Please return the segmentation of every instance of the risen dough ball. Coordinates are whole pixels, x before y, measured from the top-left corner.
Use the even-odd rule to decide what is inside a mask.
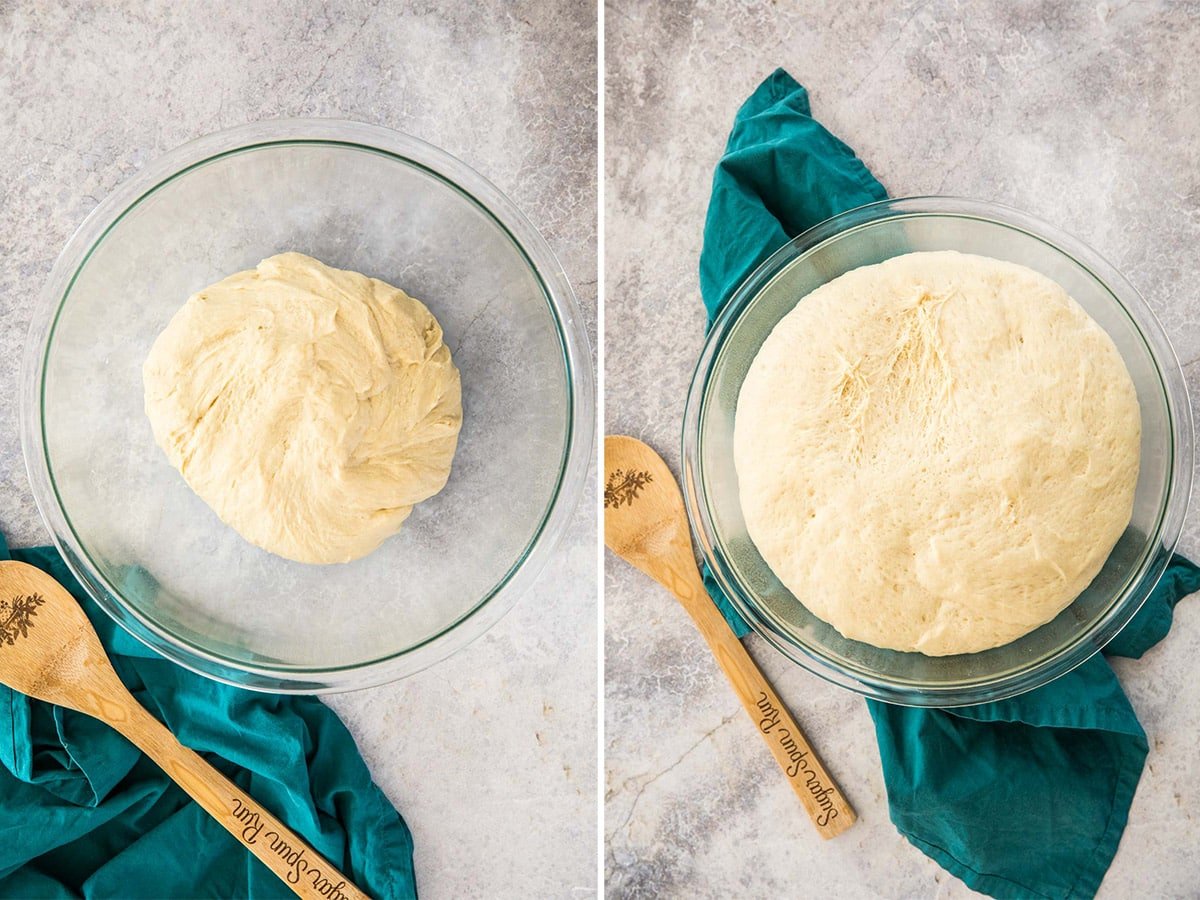
[[[1140,412],[1131,378],[1111,339],[1058,284],[1026,267],[977,256],[938,252],[909,254],[847,273],[812,292],[778,323],[755,358],[742,387],[736,412],[734,448],[741,502],[749,534],[769,567],[808,609],[847,637],[885,648],[939,655],[975,652],[1008,643],[1056,617],[1095,577],[1130,519],[1139,465]]]
[[[346,562],[366,555],[397,530],[416,504],[441,490],[448,478],[462,418],[459,376],[436,320],[423,304],[384,282],[352,272],[334,269],[299,253],[283,253],[193,294],[155,342],[144,365],[145,406],[157,442],[191,487],[228,524],[249,541],[280,556],[306,563]]]

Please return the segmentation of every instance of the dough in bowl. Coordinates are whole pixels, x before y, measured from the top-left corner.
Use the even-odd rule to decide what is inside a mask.
[[[755,357],[740,391],[735,420],[734,453],[742,508],[750,538],[781,582],[813,613],[845,636],[880,647],[935,656],[975,652],[1009,643],[1054,618],[1091,582],[1130,521],[1140,453],[1140,411],[1132,380],[1112,340],[1056,282],[1021,265],[955,252],[921,252],[851,271],[814,290],[777,324]]]
[[[415,505],[442,490],[448,478],[462,420],[460,380],[438,323],[424,304],[380,280],[329,267],[300,253],[281,253],[198,292],[186,302],[155,342],[143,367],[146,409],[156,441],[193,490],[227,523],[251,543],[288,559],[309,563],[343,563],[367,555],[398,530]]]

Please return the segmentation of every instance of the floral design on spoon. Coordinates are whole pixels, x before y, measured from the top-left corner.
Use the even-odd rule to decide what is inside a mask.
[[[5,616],[0,626],[0,643],[12,646],[18,637],[26,637],[32,624],[32,618],[37,615],[36,609],[46,601],[41,594],[34,593],[25,595],[18,595],[10,601],[0,601],[0,615]]]

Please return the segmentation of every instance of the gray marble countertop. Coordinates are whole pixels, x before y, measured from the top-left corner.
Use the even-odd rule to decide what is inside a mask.
[[[474,167],[507,193],[544,233],[576,287],[594,336],[596,289],[595,7],[587,2],[438,4],[251,2],[48,3],[0,0],[0,428],[0,528],[17,547],[48,541],[28,487],[18,443],[17,376],[31,310],[46,275],[68,237],[102,196],[154,157],[201,134],[260,119],[287,116],[341,117],[389,126],[435,143]],[[594,507],[586,502],[535,588],[488,634],[454,657],[398,684],[329,698],[355,736],[374,776],[415,833],[417,881],[423,898],[563,896],[595,894],[596,538]]]
[[[639,435],[661,451],[676,470],[683,400],[703,338],[696,267],[711,176],[737,106],[774,67],[783,66],[809,88],[815,115],[857,152],[894,195],[943,193],[991,199],[1030,211],[1081,237],[1116,264],[1143,293],[1171,336],[1195,398],[1200,389],[1200,88],[1197,3],[979,3],[854,0],[828,4],[744,3],[733,0],[649,4],[612,0],[607,4],[606,239],[606,432]],[[749,647],[827,760],[861,816],[855,828],[830,843],[820,841],[680,607],[643,576],[610,555],[606,558],[606,885],[610,896],[960,897],[971,892],[906,842],[889,823],[872,726],[862,701],[789,664],[753,637]],[[1100,896],[1194,897],[1200,869],[1200,782],[1196,777],[1196,735],[1200,730],[1200,681],[1192,675],[1200,652],[1200,598],[1182,602],[1169,638],[1139,661],[1121,660],[1116,667],[1149,736],[1151,751],[1123,840]],[[1180,547],[1190,555],[1200,552],[1200,517],[1192,515]]]

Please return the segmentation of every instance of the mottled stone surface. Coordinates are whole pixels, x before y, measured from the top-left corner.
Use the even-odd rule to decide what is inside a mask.
[[[595,7],[588,2],[377,3],[228,2],[68,3],[0,1],[0,422],[0,528],[18,546],[47,541],[21,463],[17,422],[18,371],[31,310],[45,276],[66,240],[100,198],[154,157],[194,137],[233,125],[280,116],[332,116],[391,126],[441,146],[490,178],[542,229],[572,280],[595,333]],[[330,699],[357,738],[374,776],[414,830],[419,885],[425,898],[561,896],[595,892],[596,539],[594,510],[590,502],[578,511],[563,544],[529,595],[490,633],[451,659],[399,684]]]
[[[738,104],[778,65],[809,87],[815,114],[859,153],[894,195],[946,193],[996,200],[1042,216],[1089,242],[1126,273],[1161,318],[1185,367],[1193,395],[1200,391],[1200,139],[1199,4],[1191,3],[932,2],[744,3],[731,0],[647,4],[614,0],[607,4],[606,241],[606,432],[643,436],[677,468],[681,414],[704,326],[695,272],[711,175]],[[860,813],[861,821],[837,841],[821,843],[680,608],[644,577],[609,555],[606,561],[606,876],[610,896],[959,897],[970,892],[903,840],[889,823],[873,730],[863,702],[791,665],[753,638],[750,647],[827,760]],[[1200,649],[1200,599],[1182,603],[1170,638],[1140,661],[1121,661],[1117,667],[1153,747],[1125,836],[1100,896],[1194,896],[1200,871],[1200,791],[1195,736],[1200,729],[1200,685],[1192,675]],[[1192,516],[1181,547],[1200,554],[1200,520]]]

